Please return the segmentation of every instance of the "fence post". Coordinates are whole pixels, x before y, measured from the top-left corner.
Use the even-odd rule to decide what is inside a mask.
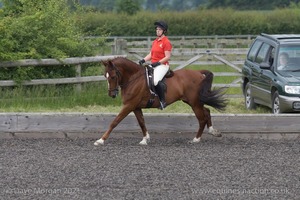
[[[124,39],[116,39],[115,42],[115,52],[112,53],[115,55],[120,55],[125,54],[125,53],[127,49],[127,41]]]
[[[75,65],[76,74],[76,78],[80,78],[81,76],[81,64],[76,64],[78,65]],[[82,87],[81,83],[77,83],[76,86],[76,90],[77,92],[81,92],[82,88]]]
[[[113,43],[111,46],[111,51],[112,55],[116,55],[115,51],[116,53],[116,42],[117,38],[115,37],[114,36],[113,40],[114,38]]]
[[[147,39],[147,48],[150,49],[152,45],[151,37],[148,36]]]

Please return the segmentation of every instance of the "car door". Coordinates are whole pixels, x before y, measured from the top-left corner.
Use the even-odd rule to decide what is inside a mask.
[[[255,59],[255,65],[256,65],[253,69],[253,75],[255,78],[253,81],[253,90],[255,101],[260,104],[262,104],[268,106],[270,105],[271,96],[271,92],[270,90],[272,83],[273,71],[271,71],[271,67],[272,64],[273,66],[274,51],[274,47],[266,43],[263,43]],[[263,64],[271,66],[268,68],[267,67],[261,68],[263,67],[259,66]]]
[[[255,62],[256,57],[260,48],[262,44],[262,41],[260,40],[255,40],[250,49],[247,55],[247,58],[244,64],[243,70],[243,74],[248,78],[250,85],[251,96],[253,97],[257,96],[255,94],[255,90],[253,86],[253,83],[256,83],[257,81],[257,65]]]

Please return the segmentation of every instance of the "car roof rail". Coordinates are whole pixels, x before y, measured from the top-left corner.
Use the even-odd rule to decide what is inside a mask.
[[[272,34],[272,35],[264,33],[260,33],[262,34],[260,35],[273,40],[278,40],[276,41],[285,39],[287,40],[292,39],[300,39],[300,34]]]
[[[263,36],[270,39],[274,40],[278,39],[272,35],[267,34],[265,33],[261,33],[261,36]]]

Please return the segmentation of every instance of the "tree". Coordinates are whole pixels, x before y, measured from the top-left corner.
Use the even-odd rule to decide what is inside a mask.
[[[89,55],[93,55],[93,48],[91,43],[83,39],[83,34],[79,28],[78,22],[75,18],[76,14],[70,11],[66,0],[3,0],[4,6],[2,15],[0,17],[0,61],[9,60],[9,61],[13,60],[35,58],[35,59],[46,58],[59,58]],[[6,69],[0,68],[0,77],[2,80],[9,79],[23,79],[30,79],[34,77],[65,76],[67,74],[74,72],[71,70],[66,70],[69,68],[58,68],[50,73],[38,68],[16,68]]]
[[[116,6],[116,11],[119,13],[125,13],[131,15],[133,15],[138,12],[141,8],[140,3],[142,3],[138,0],[118,0]]]
[[[91,54],[88,44],[82,40],[83,33],[79,30],[77,21],[75,20],[74,16],[70,11],[66,0],[41,0],[37,1],[33,0],[3,0],[4,4],[4,15],[1,21],[3,25],[0,31],[2,34],[8,36],[5,38],[1,38],[2,42],[8,40],[12,40],[13,45],[6,49],[5,55],[11,53],[15,54],[10,56],[10,59],[33,58],[57,58],[69,56],[80,56],[86,54]],[[1,60],[5,59],[2,53]]]

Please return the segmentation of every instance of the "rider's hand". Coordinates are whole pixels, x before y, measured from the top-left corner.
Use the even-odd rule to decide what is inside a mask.
[[[152,67],[156,67],[162,64],[159,62],[155,62],[151,64]]]
[[[143,65],[145,62],[145,60],[143,59],[138,61],[140,65]]]

